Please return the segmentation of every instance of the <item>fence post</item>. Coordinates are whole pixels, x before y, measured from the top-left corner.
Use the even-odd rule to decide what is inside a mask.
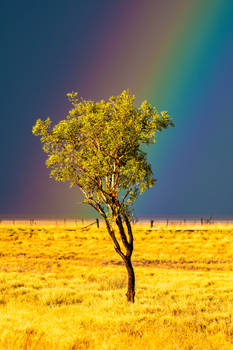
[[[96,220],[97,228],[99,228],[99,219],[97,218]]]
[[[153,228],[153,225],[154,221],[152,219],[150,222],[150,227]]]

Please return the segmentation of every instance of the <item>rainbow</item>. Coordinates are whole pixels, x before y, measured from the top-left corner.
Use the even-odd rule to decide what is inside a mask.
[[[110,19],[104,19],[102,24],[93,34],[96,38],[96,44],[92,51],[92,55],[84,69],[87,73],[81,80],[77,75],[77,80],[64,94],[70,90],[78,91],[86,98],[98,99],[121,93],[123,89],[129,88],[136,96],[138,102],[146,99],[160,110],[166,110],[174,117],[176,128],[167,131],[160,136],[157,144],[149,150],[149,158],[152,162],[155,175],[159,180],[157,186],[142,197],[136,206],[136,215],[173,214],[172,206],[167,206],[177,194],[173,188],[178,187],[182,188],[180,195],[187,199],[190,186],[189,171],[188,167],[190,157],[195,164],[199,161],[204,162],[199,151],[195,152],[198,137],[207,130],[211,122],[211,115],[213,109],[222,110],[230,100],[225,97],[217,88],[223,84],[223,79],[220,69],[229,65],[229,43],[231,39],[233,4],[232,0],[221,0],[135,1],[130,0],[118,5],[113,4]],[[79,205],[81,198],[72,191],[65,190],[65,196],[62,200],[70,214],[87,215],[88,211]],[[211,124],[211,133],[216,136],[218,128],[217,118]],[[52,187],[52,196],[59,198],[59,184]],[[181,199],[174,210],[174,214],[182,211]],[[190,209],[195,211],[195,207],[190,203]],[[179,169],[184,172],[183,178]],[[48,207],[53,204],[48,201]],[[75,77],[75,64],[73,70]]]

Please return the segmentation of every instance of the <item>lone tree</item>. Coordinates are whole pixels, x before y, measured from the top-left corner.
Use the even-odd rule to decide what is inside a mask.
[[[50,117],[43,121],[39,118],[33,128],[33,134],[41,136],[44,151],[48,154],[46,165],[51,168],[50,176],[59,181],[69,181],[71,186],[77,185],[83,194],[85,202],[94,208],[104,219],[109,234],[113,242],[116,251],[124,261],[128,274],[128,288],[126,296],[128,301],[134,302],[135,292],[135,275],[131,260],[133,249],[133,236],[131,224],[131,217],[133,210],[133,205],[138,196],[154,185],[155,181],[152,175],[151,165],[147,160],[144,145],[155,143],[158,133],[170,126],[174,125],[169,115],[165,112],[158,113],[156,109],[145,100],[138,109],[134,104],[135,96],[131,95],[129,91],[123,91],[121,95],[109,98],[106,103],[103,99],[99,102],[78,98],[78,94],[74,92],[67,94],[69,100],[73,106],[65,120],[52,127]]]

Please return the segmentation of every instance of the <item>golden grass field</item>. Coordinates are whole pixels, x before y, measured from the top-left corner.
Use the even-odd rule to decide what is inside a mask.
[[[147,350],[170,350],[177,349],[188,350],[233,349],[233,225],[167,225],[159,225],[150,230],[149,223],[133,226],[135,240],[133,260],[136,277],[136,293],[135,304],[128,304],[125,297],[126,287],[126,271],[115,251],[104,227],[97,228],[93,226],[83,228],[77,224],[67,222],[66,225],[44,224],[23,225],[19,223],[12,225],[1,222],[0,230],[0,349],[23,350],[29,349],[52,350],[98,349],[115,350],[132,349]]]

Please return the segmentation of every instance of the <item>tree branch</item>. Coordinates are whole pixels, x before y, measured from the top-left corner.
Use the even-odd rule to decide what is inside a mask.
[[[108,232],[114,243],[114,248],[117,253],[123,258],[121,259],[125,259],[125,256],[121,249],[119,244],[116,238],[114,231],[111,226],[106,214],[105,214],[104,210],[99,203],[90,198],[87,199],[87,200],[90,205],[99,212],[100,215],[104,218]]]
[[[128,217],[125,213],[123,213],[123,217],[127,227],[129,239],[129,243],[130,247],[129,254],[130,252],[129,256],[131,256],[133,251],[133,236],[132,229],[130,221]]]
[[[121,217],[119,214],[116,218],[116,223],[119,229],[119,231],[121,238],[123,244],[125,248],[127,253],[128,253],[128,252],[130,248],[130,247],[129,243],[125,234],[124,228]]]

